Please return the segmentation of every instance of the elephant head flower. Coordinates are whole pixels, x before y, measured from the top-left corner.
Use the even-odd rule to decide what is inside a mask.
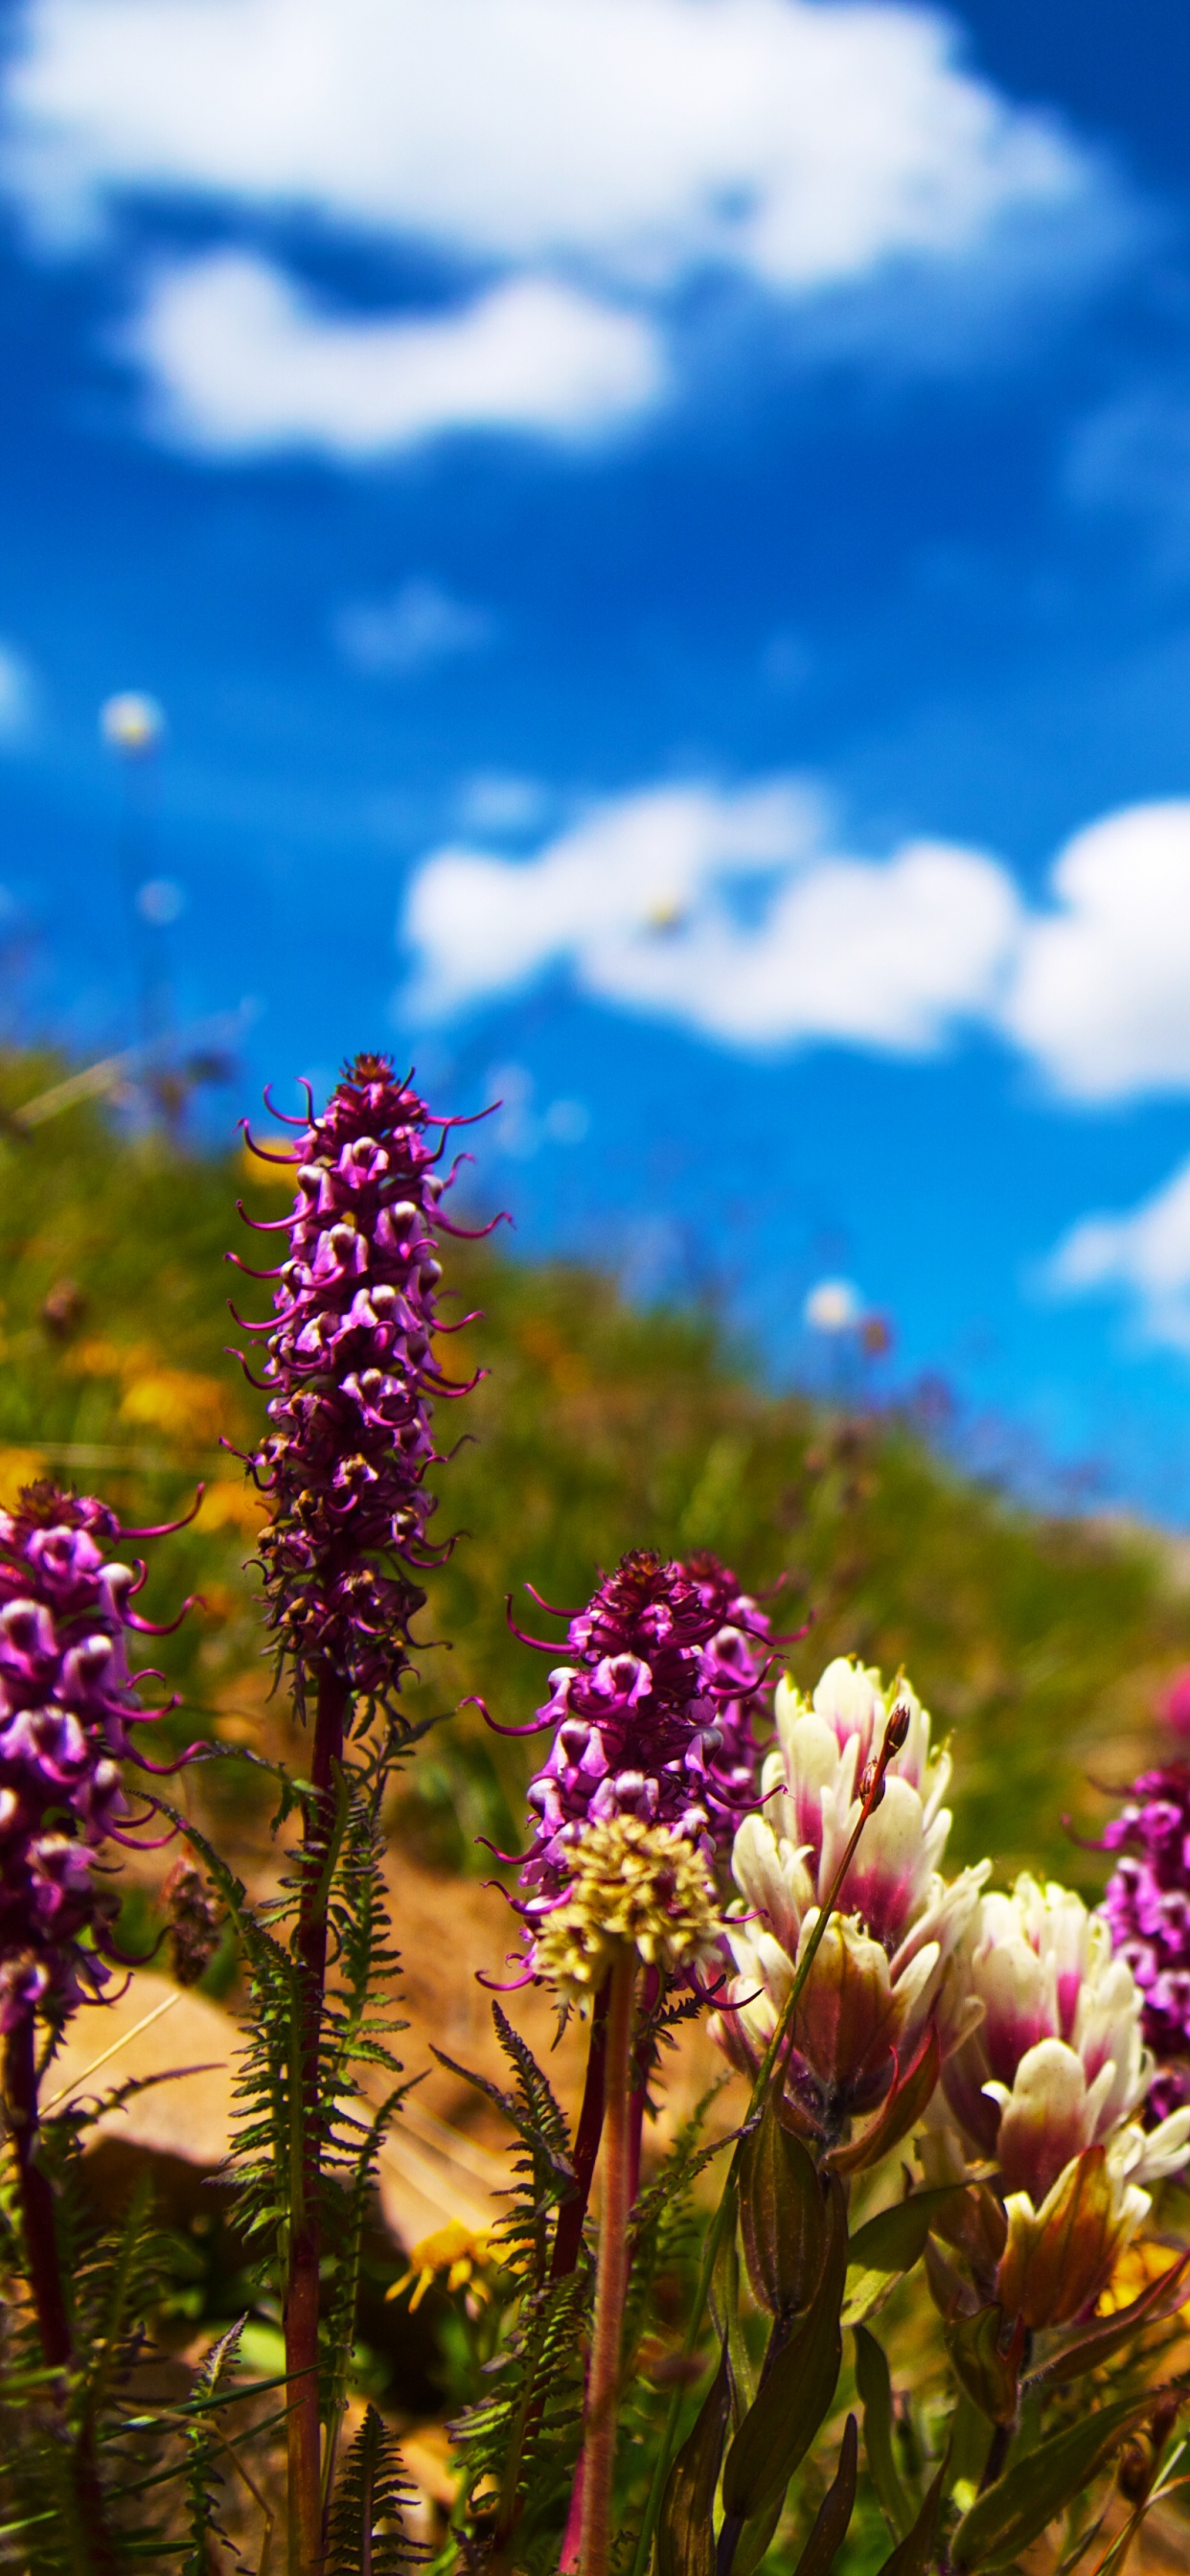
[[[1120,1855],[1106,1891],[1102,1910],[1117,1954],[1127,1961],[1143,1997],[1142,2030],[1159,2068],[1148,2097],[1147,2116],[1159,2118],[1190,2100],[1190,1761],[1177,1749],[1172,1758],[1140,1775],[1122,1813],[1105,1827],[1102,1847]],[[1190,1689],[1184,1674],[1165,1700],[1164,1715],[1173,1735],[1185,1741]]]
[[[673,1830],[711,1861],[757,1793],[750,1720],[768,1664],[767,1621],[725,1567],[707,1555],[685,1564],[641,1550],[627,1555],[567,1625],[571,1660],[550,1674],[550,1694],[534,1723],[556,1727],[549,1756],[529,1787],[529,1804],[536,1830],[521,1866],[520,1910],[531,1944],[569,1888],[573,1850],[590,1828],[624,1816]],[[534,1950],[527,1974],[536,1974]]]
[[[114,1516],[102,1503],[43,1484],[24,1490],[14,1511],[0,1513],[0,2031],[11,2034],[38,2013],[56,2023],[105,1982],[111,1905],[93,1871],[94,1853],[108,1837],[126,1841],[135,1820],[119,1767],[130,1760],[152,1769],[136,1752],[129,1730],[160,1713],[141,1706],[126,1658],[126,1630],[147,1627],[131,1607],[140,1583],[135,1569],[105,1553],[121,1534]]]
[[[271,1156],[247,1140],[259,1159],[292,1163],[297,1191],[290,1216],[255,1230],[288,1234],[288,1255],[273,1272],[249,1274],[276,1279],[272,1318],[243,1328],[264,1336],[268,1431],[248,1465],[271,1510],[259,1540],[270,1618],[280,1655],[292,1666],[299,1703],[310,1681],[328,1678],[369,1703],[390,1706],[410,1662],[409,1623],[426,1598],[418,1576],[437,1560],[426,1533],[435,1504],[424,1477],[436,1460],[431,1421],[433,1402],[470,1391],[444,1374],[437,1353],[445,1326],[438,1305],[438,1235],[457,1232],[440,1205],[455,1176],[439,1169],[452,1119],[435,1118],[386,1056],[360,1055],[347,1065],[322,1114],[288,1122],[299,1130],[292,1155]]]
[[[843,2137],[852,2117],[876,2109],[933,2030],[941,2053],[958,2044],[979,2006],[954,1994],[949,1968],[988,1872],[987,1863],[947,1883],[939,1873],[951,1820],[942,1802],[950,1772],[947,1755],[931,1750],[929,1717],[906,1682],[885,1688],[878,1673],[841,1658],[828,1666],[809,1703],[785,1680],[776,1692],[777,1747],[766,1757],[761,1776],[762,1812],[746,1816],[734,1840],[733,1872],[742,1902],[728,1934],[737,1972],[715,2030],[732,2061],[754,2072],[775,2027],[861,1811],[864,1783],[894,1709],[901,1710],[906,1733],[887,1768],[882,1796],[866,1826],[795,2014],[785,2083],[789,2106],[804,2127],[833,2145]]]

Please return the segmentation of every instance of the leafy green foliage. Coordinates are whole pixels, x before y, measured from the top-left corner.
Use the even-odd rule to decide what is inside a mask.
[[[498,2004],[492,2006],[498,2041],[513,2071],[513,2087],[504,2091],[437,2051],[440,2061],[498,2105],[518,2137],[514,2187],[498,2234],[502,2260],[515,2285],[502,2341],[488,2366],[489,2389],[453,2427],[464,2474],[459,2508],[475,2528],[506,2537],[516,2528],[518,2564],[535,2576],[555,2551],[579,2449],[583,2395],[581,2343],[591,2298],[591,2269],[585,2262],[557,2282],[548,2277],[553,2222],[574,2181],[567,2124],[546,2077]],[[495,2510],[477,2505],[477,2491],[489,2480],[496,2490]]]
[[[424,2559],[427,2551],[410,2536],[403,2520],[414,2497],[404,2475],[397,2440],[371,2404],[345,2459],[330,2517],[327,2576],[398,2576]]]
[[[223,2447],[214,2409],[199,2404],[192,2407],[185,2435],[187,2457],[186,2506],[189,2550],[182,2567],[182,2576],[209,2576],[211,2536],[224,2536],[218,2516],[220,2494],[225,2475],[218,2456]],[[210,2346],[196,2373],[191,2394],[194,2400],[213,2400],[235,2371],[243,2324],[240,2319]]]

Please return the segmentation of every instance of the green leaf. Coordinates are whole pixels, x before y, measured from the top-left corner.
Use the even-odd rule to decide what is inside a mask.
[[[967,2187],[949,2185],[917,2192],[867,2222],[849,2241],[848,2266],[888,2273],[902,2273],[912,2268],[922,2255],[929,2231]]]
[[[909,2530],[914,2511],[905,2493],[895,2466],[892,2443],[893,2419],[892,2390],[887,2358],[879,2342],[861,2325],[854,2329],[857,2389],[864,2409],[864,2437],[868,2466],[884,2516],[895,2538],[899,2539]]]
[[[952,2565],[959,2571],[991,2569],[1010,2563],[1091,2482],[1129,2433],[1152,2412],[1157,2391],[1140,2398],[1122,2400],[1087,2415],[1029,2452],[978,2499],[956,2529],[951,2546]]]
[[[827,2576],[850,2525],[856,2490],[858,2442],[855,2416],[848,2414],[840,2447],[839,2463],[835,2477],[823,2500],[794,2572],[794,2576]]]
[[[1099,2366],[1123,2345],[1130,2341],[1143,2325],[1159,2322],[1181,2304],[1190,2257],[1190,2250],[1155,2280],[1132,2302],[1090,2333],[1081,2335],[1048,2358],[1026,2381],[1026,2388],[1060,2385]]]
[[[927,2576],[934,2563],[937,2524],[941,2500],[949,2465],[949,2452],[944,2457],[927,2492],[916,2521],[879,2569],[879,2576]]]
[[[733,2428],[741,2422],[756,2395],[756,2375],[748,2350],[740,2314],[740,2288],[738,2247],[734,2236],[728,2235],[721,2246],[712,2277],[709,2303],[713,2322],[724,2346],[728,2364]]]
[[[715,2561],[713,2507],[729,2414],[730,2388],[727,2354],[723,2349],[715,2375],[690,2434],[675,2457],[667,2481],[658,2531],[657,2550],[657,2576],[713,2576]]]
[[[750,2282],[756,2299],[773,2316],[789,2317],[807,2307],[822,2269],[828,2232],[824,2196],[816,2169],[805,2145],[781,2125],[771,2092],[759,2122],[742,2142],[739,2171],[739,2202],[741,2234]]]
[[[1011,2425],[1016,2421],[1019,2399],[1019,2373],[1025,2345],[1025,2329],[1018,2318],[1007,2346],[1003,2340],[1005,2322],[1004,2311],[995,2304],[980,2308],[974,2316],[953,2319],[944,2330],[953,2368],[963,2388],[984,2415],[997,2425]]]
[[[821,2277],[805,2317],[772,2359],[755,2402],[730,2447],[723,2477],[724,2519],[742,2525],[764,2513],[774,2497],[783,2498],[790,2479],[806,2453],[832,2402],[841,2362],[840,2310],[846,2269],[846,2227],[842,2189],[833,2179],[828,2208],[829,2238]]]

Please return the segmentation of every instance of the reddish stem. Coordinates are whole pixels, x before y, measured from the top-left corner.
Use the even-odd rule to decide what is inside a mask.
[[[573,2150],[574,2196],[563,2204],[558,2215],[550,2272],[551,2282],[572,2274],[578,2259],[604,2120],[606,2043],[609,1985],[605,1982],[594,2003],[584,2090]]]
[[[16,2156],[26,2256],[44,2360],[51,2370],[67,2370],[74,2356],[59,2261],[53,2190],[37,2159],[38,2110],[34,2023],[31,2015],[24,2015],[8,2036],[5,2054],[5,2091]]]
[[[633,2050],[628,2150],[629,2168],[628,2199],[631,2212],[639,2196],[642,2155],[643,2124],[649,2081],[655,2057],[655,2045],[647,2026],[661,1987],[657,1969],[646,1971],[642,2001],[641,2025]],[[574,2477],[559,2562],[559,2576],[573,2576],[580,2563],[584,2483],[584,2454],[580,2454]],[[610,1987],[605,1983],[594,2007],[600,2026],[598,2125],[601,2130],[603,2117],[607,2006]],[[585,2211],[598,2141],[597,2130],[586,2175],[583,2207]],[[588,2059],[588,2089],[591,2081],[591,2063]],[[581,2116],[578,2136],[582,2138],[583,2120]],[[583,2110],[585,2116],[588,2098],[585,2092]],[[592,2031],[592,2056],[596,2033]],[[576,2140],[576,2169],[578,2164],[578,2145]]]
[[[636,1951],[625,1944],[610,1973],[606,2048],[606,2116],[601,2219],[583,2460],[580,2562],[583,2576],[606,2576],[610,2563],[613,2485],[620,2383],[623,2316],[628,2276],[631,2205],[632,2045],[637,1963]]]
[[[301,2154],[293,2179],[284,2324],[287,2374],[290,2381],[288,2431],[290,2576],[319,2576],[323,2555],[323,2514],[318,2370],[320,2301],[320,2153],[323,2112],[319,2084],[327,1954],[327,1859],[333,1818],[335,1773],[342,1760],[349,1694],[339,1675],[327,1671],[319,1684],[311,1777],[314,1794],[306,1809],[296,1947],[301,1983]]]
[[[34,2017],[26,2014],[8,2035],[4,2055],[5,2107],[14,2142],[26,2260],[44,2360],[50,2370],[66,2373],[73,2363],[74,2351],[60,2264],[53,2188],[37,2157],[39,2117]],[[74,2535],[84,2554],[82,2562],[98,2576],[113,2576],[115,2561],[95,2456],[93,2428],[85,2419],[75,2445],[71,2470],[77,2516]]]

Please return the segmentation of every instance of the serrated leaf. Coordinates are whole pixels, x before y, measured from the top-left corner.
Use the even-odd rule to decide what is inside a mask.
[[[1045,2530],[1047,2524],[1087,2487],[1131,2431],[1152,2412],[1157,2391],[1142,2398],[1118,2401],[1091,2414],[1045,2441],[1013,2466],[977,2500],[958,2526],[950,2545],[953,2568],[974,2572],[1006,2565]]]
[[[903,2538],[913,2521],[913,2509],[897,2473],[893,2451],[893,2401],[888,2362],[881,2345],[862,2325],[854,2330],[857,2388],[864,2411],[864,2436],[867,2461],[880,2505],[894,2538]]]
[[[725,2348],[691,2433],[673,2460],[666,2485],[657,2538],[657,2576],[714,2576],[716,2552],[713,2523],[713,2508],[729,2413],[731,2389]]]

